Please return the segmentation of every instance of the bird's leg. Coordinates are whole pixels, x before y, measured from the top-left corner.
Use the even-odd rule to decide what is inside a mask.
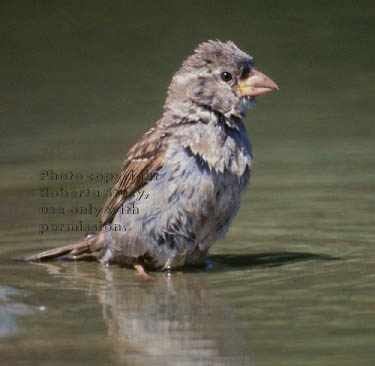
[[[157,280],[157,278],[150,275],[146,272],[143,266],[144,265],[138,264],[133,264],[134,268],[137,272],[137,276],[138,275],[145,279],[150,280]]]

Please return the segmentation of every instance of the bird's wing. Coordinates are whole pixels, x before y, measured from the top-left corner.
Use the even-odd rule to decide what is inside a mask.
[[[139,140],[127,154],[124,162],[121,175],[114,187],[111,195],[106,202],[103,209],[101,217],[101,222],[102,226],[111,223],[116,213],[126,200],[136,193],[140,189],[148,183],[146,178],[156,174],[164,164],[164,159],[167,148],[167,139],[169,134],[157,128],[152,128]]]

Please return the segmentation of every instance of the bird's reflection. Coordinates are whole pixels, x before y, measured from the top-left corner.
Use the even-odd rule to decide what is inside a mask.
[[[133,271],[117,267],[96,267],[96,276],[97,280],[93,281],[93,273],[80,263],[72,272],[72,263],[61,263],[59,264],[44,264],[50,273],[59,276],[68,277],[70,284],[74,283],[79,286],[79,282],[85,286],[89,284],[91,295],[94,291],[103,307],[103,317],[107,327],[110,341],[114,348],[117,361],[122,364],[137,365],[252,365],[249,342],[244,335],[240,325],[232,316],[230,308],[213,294],[207,283],[207,273],[203,272],[156,274],[158,280],[148,281],[136,277]]]
[[[173,275],[169,278],[151,283],[138,282],[125,288],[119,285],[121,281],[121,274],[117,271],[107,271],[108,286],[99,293],[100,301],[103,305],[103,314],[110,336],[114,341],[117,353],[123,360],[135,365],[141,359],[146,364],[153,364],[157,363],[165,365],[190,365],[249,364],[249,347],[234,320],[230,318],[230,311],[216,299],[212,297],[201,274]]]

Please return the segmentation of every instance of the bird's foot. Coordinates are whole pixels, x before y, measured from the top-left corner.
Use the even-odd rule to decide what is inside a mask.
[[[143,266],[139,264],[133,264],[134,268],[137,272],[137,275],[147,280],[158,280],[158,278],[150,275],[146,272]]]

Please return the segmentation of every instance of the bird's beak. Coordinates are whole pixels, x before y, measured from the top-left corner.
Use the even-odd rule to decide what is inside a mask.
[[[277,84],[270,78],[266,75],[255,69],[252,70],[247,78],[239,84],[238,88],[242,95],[243,96],[247,96],[254,97],[260,95],[266,94],[275,90],[279,90]]]

